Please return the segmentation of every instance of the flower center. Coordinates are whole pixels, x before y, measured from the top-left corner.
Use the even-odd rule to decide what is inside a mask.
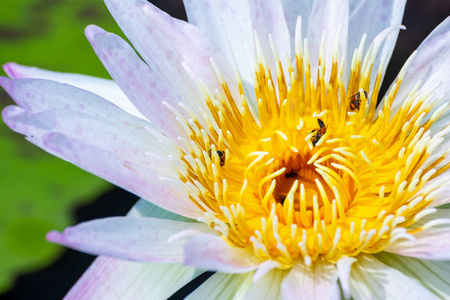
[[[364,40],[356,51],[347,88],[343,83],[342,66],[333,55],[329,79],[325,79],[325,57],[323,51],[320,56],[316,85],[312,78],[306,43],[304,48],[297,43],[295,68],[288,62],[284,69],[275,52],[276,74],[272,74],[260,55],[256,72],[255,89],[258,109],[251,109],[240,82],[241,102],[234,99],[218,71],[224,90],[213,94],[203,88],[207,109],[199,116],[183,107],[191,118],[187,121],[177,118],[192,139],[184,146],[182,158],[188,168],[180,176],[189,189],[192,201],[206,213],[199,220],[214,228],[231,245],[252,251],[260,260],[275,260],[283,267],[290,267],[299,259],[310,265],[321,255],[333,263],[342,256],[355,256],[362,252],[377,253],[399,238],[406,238],[422,229],[412,226],[423,216],[432,212],[429,207],[432,200],[431,188],[426,189],[426,184],[448,168],[446,153],[439,153],[430,160],[430,156],[442,141],[442,135],[430,136],[429,126],[448,109],[448,104],[440,107],[424,121],[431,109],[429,94],[420,97],[416,89],[411,92],[399,112],[391,117],[391,108],[405,72],[401,72],[376,117],[376,102],[383,75],[383,61],[371,88],[371,72],[376,53],[368,56],[361,62]]]

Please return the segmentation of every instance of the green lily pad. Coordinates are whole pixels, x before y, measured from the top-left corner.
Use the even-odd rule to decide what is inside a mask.
[[[28,142],[20,135],[13,132],[0,121],[0,193],[0,293],[4,292],[14,284],[14,278],[21,273],[30,272],[49,264],[56,259],[63,248],[45,241],[45,234],[52,229],[60,230],[74,223],[71,211],[75,207],[93,200],[110,187],[108,183],[70,164],[48,154]],[[57,71],[80,73],[108,78],[107,73],[84,36],[84,28],[89,24],[95,23],[109,31],[116,32],[120,31],[102,1],[80,0],[17,0],[15,1],[0,1],[0,63],[15,62]],[[0,109],[13,103],[7,94],[0,88]]]

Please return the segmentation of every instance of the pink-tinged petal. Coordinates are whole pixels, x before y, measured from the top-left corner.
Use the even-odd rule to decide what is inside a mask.
[[[155,171],[119,158],[110,152],[88,144],[76,139],[70,138],[58,133],[53,133],[44,137],[42,148],[54,155],[73,163],[83,169],[107,180],[165,209],[189,218],[197,218],[203,215],[202,211],[191,201],[185,185],[180,180],[176,180],[159,176]]]
[[[380,32],[389,27],[393,27],[398,28],[401,24],[403,16],[406,0],[383,1],[359,0],[349,0],[350,7],[349,16],[348,39],[348,48],[347,63],[350,65],[354,49],[359,46],[363,34],[367,33],[367,44],[369,44],[377,37]],[[379,52],[379,58],[386,53],[387,59],[385,66],[385,70],[390,59],[396,43],[399,31],[393,31],[386,39],[383,46]],[[372,72],[372,76],[376,75],[381,59],[371,60],[375,63]]]
[[[323,34],[325,33],[324,39],[325,51],[326,71],[325,78],[328,78],[331,71],[332,53],[337,42],[338,42],[338,55],[337,59],[347,56],[347,39],[348,27],[349,9],[348,0],[316,0],[313,5],[309,21],[307,38],[311,64],[312,76],[317,76],[319,54],[321,46]]]
[[[168,108],[163,105],[163,102],[167,102],[173,106],[177,106],[182,100],[176,90],[155,71],[150,69],[137,55],[130,45],[117,35],[109,33],[94,25],[90,25],[85,29],[86,35],[100,59],[112,77],[133,103],[148,119],[167,135],[175,139],[179,136],[185,136],[186,134],[183,129],[175,119],[174,115]],[[195,103],[190,103],[191,107],[196,107]]]
[[[132,115],[142,119],[146,119],[136,108],[130,101],[114,81],[96,77],[86,75],[58,72],[50,71],[33,67],[22,66],[16,63],[8,63],[3,66],[3,68],[8,76],[13,79],[28,78],[45,79],[68,84],[92,92],[113,103]]]
[[[385,248],[385,251],[405,256],[409,256],[422,259],[433,260],[450,260],[450,227],[440,228],[429,228],[414,235],[416,239],[415,241],[399,240]]]
[[[12,129],[27,135],[29,140],[50,153],[73,163],[166,209],[194,219],[203,213],[192,203],[184,186],[178,179],[173,168],[168,162],[166,153],[176,153],[171,146],[160,142],[163,138],[156,139],[144,127],[149,123],[131,116],[112,104],[86,91],[70,86],[50,81],[31,79],[10,80],[2,78],[1,83],[21,107],[9,107],[3,111],[4,120]],[[23,108],[32,111],[27,113]]]
[[[252,274],[250,271],[249,273],[239,274],[234,274],[216,273],[214,274],[187,297],[186,300],[196,300],[215,299],[219,300],[236,299],[236,300],[240,299],[244,300],[243,295],[248,288],[252,282]]]
[[[225,56],[211,40],[194,26],[183,21],[175,19],[144,0],[105,0],[106,5],[117,22],[139,53],[152,69],[158,70],[180,93],[184,98],[200,96],[190,77],[183,68],[183,62],[192,71],[195,79],[201,78],[206,86],[212,91],[222,88],[216,76],[210,76],[216,74],[210,61],[212,57],[222,72],[234,95],[238,95],[238,91],[234,89],[235,77]]]
[[[291,52],[293,56],[295,53],[294,44],[297,21],[298,16],[301,16],[302,24],[302,36],[307,38],[307,30],[309,22],[309,19],[311,12],[313,6],[314,0],[306,0],[302,1],[294,0],[281,0],[282,4],[287,25],[289,30],[291,43]]]
[[[215,235],[209,235],[205,234],[192,237],[185,246],[185,265],[192,266],[201,269],[229,273],[243,273],[252,271],[257,268],[259,263],[252,252],[244,249],[233,247],[227,244],[224,239]]]
[[[64,109],[83,113],[99,119],[119,124],[128,123],[131,125],[143,128],[152,125],[148,122],[135,117],[127,113],[117,106],[90,92],[70,85],[48,80],[38,79],[23,79],[11,80],[5,77],[0,77],[0,84],[19,106],[28,111],[37,112],[50,109]]]
[[[303,262],[299,262],[292,267],[289,273],[283,281],[281,286],[283,297],[283,299],[333,299],[335,293],[339,293],[339,289],[337,283],[337,270],[335,265],[327,262],[323,259],[318,259],[313,266],[306,266]]]
[[[284,270],[274,269],[269,272],[262,278],[258,281],[253,283],[248,289],[242,299],[249,300],[267,299],[280,300],[289,300],[289,298],[285,298],[281,290],[282,283],[286,276],[288,272]],[[295,299],[300,299],[297,294],[297,296]]]
[[[169,238],[175,234],[188,229],[193,229],[199,232],[211,232],[210,228],[203,224],[194,222],[184,222],[152,218],[116,217],[99,219],[82,223],[75,226],[66,228],[63,233],[53,231],[47,234],[47,240],[87,253],[97,255],[104,255],[134,261],[164,263],[180,263],[184,260],[183,248],[186,243],[186,239],[179,239],[169,242]]]
[[[77,136],[77,130],[64,130],[73,137],[69,137],[59,132],[50,132],[50,130],[57,130],[52,123],[52,119],[39,118],[42,113],[44,117],[53,111],[41,111],[28,115],[21,107],[9,106],[3,112],[3,117],[5,121],[12,129],[27,135],[29,141],[49,152],[115,184],[136,194],[166,209],[190,218],[197,218],[203,214],[191,201],[184,184],[178,180],[165,177],[170,175],[170,164],[161,165],[164,161],[156,161],[157,154],[150,155],[148,162],[155,162],[148,165],[144,162],[145,158],[141,157],[143,161],[139,162],[139,155],[135,157],[129,155],[133,150],[117,147],[113,149],[102,149],[100,145],[93,145],[80,140],[83,136]],[[119,142],[127,141],[128,137],[132,137],[133,130],[129,130],[128,135],[121,134],[117,136]],[[86,134],[86,139],[93,140],[97,137],[101,144],[103,136],[99,136]],[[62,122],[56,127],[61,129],[69,123],[70,118],[68,122]],[[114,143],[114,139],[104,141],[110,146]],[[138,144],[146,139],[134,141]],[[50,127],[45,126],[46,122],[50,122]],[[108,105],[103,112],[107,114]],[[148,145],[151,150],[151,139]],[[31,108],[41,108],[33,105]],[[76,115],[76,110],[70,113]],[[87,121],[86,126],[92,126]],[[124,156],[120,158],[117,153]],[[81,118],[78,123],[83,123]],[[117,108],[120,115],[121,110]],[[140,154],[139,151],[134,154]],[[126,115],[131,116],[123,112]]]
[[[402,273],[419,281],[425,286],[436,294],[442,299],[446,299],[450,294],[450,261],[434,261],[424,260],[396,255],[384,252],[382,252],[375,255],[378,260],[389,266],[402,272]]]
[[[181,264],[156,264],[132,262],[104,256],[99,256],[71,289],[64,299],[68,300],[75,299],[79,300],[96,299],[155,299],[166,299],[191,280],[198,276],[201,272],[185,266]],[[133,207],[128,214],[128,216],[135,217],[153,217],[181,221],[188,221],[188,219],[164,210],[144,200],[139,200]]]
[[[357,262],[353,264],[351,272],[351,288],[352,298],[356,300],[375,299],[437,299],[437,296],[423,286],[415,279],[405,275],[399,271],[384,264],[371,255],[360,255]]]
[[[30,138],[38,139],[48,132],[60,132],[67,136],[83,139],[83,141],[111,151],[126,158],[130,152],[145,163],[151,157],[143,158],[148,153],[156,154],[165,157],[169,154],[175,155],[177,151],[175,146],[170,144],[166,137],[157,133],[152,129],[153,125],[146,121],[134,117],[96,95],[84,90],[68,85],[46,80],[34,79],[28,79],[10,80],[0,76],[0,83],[22,109],[8,107],[3,113],[4,120],[12,129],[26,135]]]
[[[349,299],[351,295],[350,287],[350,283],[351,265],[358,260],[352,257],[344,257],[340,259],[339,259],[336,265],[338,273],[340,285],[341,285],[342,291],[345,298],[345,299]]]
[[[448,94],[450,87],[450,82],[448,72],[450,68],[450,16],[438,26],[430,34],[421,44],[417,50],[417,54],[413,59],[409,67],[393,104],[392,112],[396,112],[402,105],[407,96],[415,85],[420,81],[422,84],[420,88],[422,92],[421,94],[425,94],[437,86],[438,86],[434,93],[436,101],[442,95]]]
[[[3,110],[2,116],[6,124],[14,130],[27,136],[29,140],[41,147],[46,147],[42,140],[50,133],[59,133],[63,134],[67,137],[81,140],[85,143],[99,148],[105,151],[112,153],[120,159],[124,161],[128,161],[158,173],[159,175],[175,179],[179,177],[179,173],[173,165],[168,160],[167,155],[149,154],[152,148],[161,147],[159,150],[165,148],[165,152],[169,152],[171,147],[165,147],[147,132],[143,131],[131,126],[115,126],[109,123],[104,122],[81,113],[63,109],[48,110],[32,113],[27,112],[16,106],[9,106]]]

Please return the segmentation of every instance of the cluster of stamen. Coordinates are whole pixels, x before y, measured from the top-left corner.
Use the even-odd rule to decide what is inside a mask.
[[[299,259],[311,265],[320,255],[333,262],[343,256],[354,256],[362,252],[371,253],[378,252],[397,239],[408,238],[422,228],[411,226],[425,215],[434,211],[429,206],[432,201],[431,188],[423,189],[424,185],[449,168],[445,153],[431,162],[429,158],[443,140],[443,133],[431,137],[429,128],[448,109],[448,105],[441,106],[430,116],[432,95],[420,93],[417,86],[411,92],[398,112],[391,117],[391,108],[407,68],[402,71],[378,110],[376,108],[386,57],[382,61],[375,79],[370,77],[375,57],[371,50],[362,61],[365,37],[354,54],[349,82],[343,83],[343,61],[338,62],[336,50],[333,55],[329,78],[325,78],[325,60],[324,49],[320,54],[317,80],[312,77],[307,44],[297,31],[295,67],[288,61],[284,68],[272,46],[277,74],[273,74],[259,51],[255,75],[255,92],[258,109],[252,109],[239,81],[240,99],[233,99],[226,83],[217,69],[217,74],[224,90],[214,94],[201,86],[208,110],[199,116],[182,106],[191,117],[188,121],[178,119],[190,137],[182,156],[187,168],[181,177],[190,191],[192,201],[206,213],[199,220],[214,228],[230,245],[251,250],[258,259],[276,261],[283,267],[290,267]]]

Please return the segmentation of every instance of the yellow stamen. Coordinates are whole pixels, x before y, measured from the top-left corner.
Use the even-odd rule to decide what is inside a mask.
[[[354,52],[350,77],[347,82],[343,77],[343,59],[338,63],[338,48],[335,44],[329,71],[325,59],[325,45],[321,46],[317,74],[312,74],[307,40],[302,40],[300,18],[295,36],[295,60],[282,65],[271,36],[269,40],[275,68],[269,68],[260,46],[260,41],[255,33],[256,55],[254,84],[257,113],[250,108],[239,76],[237,88],[241,93],[240,99],[234,99],[229,86],[214,61],[210,60],[222,89],[211,92],[199,79],[194,83],[206,100],[197,113],[182,103],[179,111],[168,103],[163,103],[174,115],[189,140],[180,140],[180,158],[185,165],[177,164],[181,178],[191,194],[191,200],[206,213],[198,221],[208,224],[232,246],[250,249],[260,261],[275,260],[285,269],[299,260],[310,266],[321,256],[334,263],[343,256],[355,256],[361,253],[377,253],[398,239],[411,239],[412,235],[444,221],[429,222],[421,227],[417,221],[436,210],[430,209],[434,199],[440,195],[442,183],[429,181],[450,168],[447,158],[448,151],[437,157],[433,155],[439,148],[450,127],[431,137],[430,128],[439,118],[450,110],[450,104],[441,105],[431,114],[436,101],[433,97],[433,89],[424,93],[419,90],[420,83],[415,86],[399,108],[394,101],[412,58],[407,63],[377,110],[377,100],[387,58],[383,56],[375,78],[371,78],[376,51],[370,47],[363,60],[366,35]]]

